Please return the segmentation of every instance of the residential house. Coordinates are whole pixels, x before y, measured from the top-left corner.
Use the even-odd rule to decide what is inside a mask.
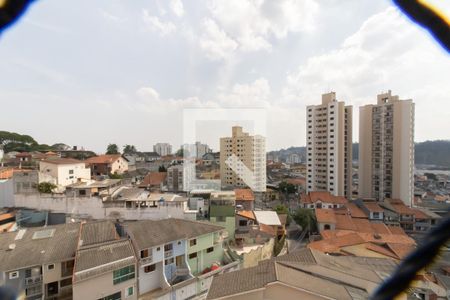
[[[222,264],[223,258],[223,251],[221,234],[223,227],[200,222],[177,219],[166,219],[155,221],[148,220],[135,222],[128,222],[123,225],[125,233],[131,238],[138,261],[137,273],[138,277],[139,292],[141,296],[145,296],[177,284],[186,281],[201,273],[215,263]],[[195,286],[185,290],[187,294],[183,295],[183,299],[196,295],[197,291]]]
[[[340,208],[349,202],[345,197],[341,196],[335,196],[328,192],[320,191],[313,191],[306,194],[302,194],[300,198],[300,205],[304,208],[310,208],[314,209],[317,208]]]
[[[103,155],[92,157],[86,159],[86,163],[90,166],[93,176],[99,176],[113,174],[122,174],[128,170],[128,162],[126,158],[119,154],[113,154],[109,155]]]
[[[397,265],[393,260],[370,258],[361,259],[357,257],[340,257],[328,256],[318,251],[310,249],[303,249],[273,259],[262,261],[256,266],[244,269],[231,273],[222,274],[214,278],[206,299],[312,299],[368,299],[377,286],[383,282],[388,274],[394,271]],[[406,299],[406,295],[402,295],[401,299]]]
[[[384,210],[384,221],[386,224],[401,225],[402,229],[408,232],[412,232],[414,229],[414,219],[415,213],[410,207],[406,206],[402,200],[398,199],[386,199],[382,202],[379,202],[379,204]]]
[[[158,160],[161,156],[156,152],[139,152],[137,153],[136,162],[150,162]]]
[[[376,201],[365,200],[358,199],[355,203],[360,209],[364,211],[364,213],[368,216],[369,220],[374,221],[378,221],[383,222],[384,218],[384,209],[379,206]]]
[[[209,211],[208,215],[209,217],[209,221],[217,225],[225,227],[227,231],[230,238],[234,238],[235,226],[235,207],[236,197],[234,191],[215,191],[210,194],[209,203]]]
[[[9,232],[0,234],[0,285],[9,287],[17,293],[19,298],[28,299],[48,299],[54,297],[59,297],[63,298],[72,294],[72,279],[75,255],[80,227],[79,223],[50,226],[43,228],[33,228],[21,229],[16,232]]]
[[[73,274],[73,300],[121,299],[137,299],[138,292],[137,287],[136,259],[134,251],[130,241],[126,239],[120,239],[113,222],[107,221],[98,221],[96,222],[82,223],[75,260],[75,264]]]
[[[81,161],[73,159],[65,158],[53,158],[40,161],[39,167],[40,172],[51,176],[56,179],[56,184],[62,186],[66,186],[72,184],[81,180],[90,180],[91,176],[91,172],[89,168],[86,168],[85,163]]]
[[[68,196],[79,197],[88,197],[107,196],[111,195],[113,191],[115,191],[121,184],[121,179],[105,179],[100,181],[93,180],[89,180],[84,182],[77,182],[73,184],[66,186],[65,194]]]
[[[220,165],[220,152],[215,152],[213,153],[207,153],[202,156],[202,159],[203,165],[207,166],[214,165]]]
[[[38,193],[37,188],[38,184],[44,182],[48,182],[52,183],[56,185],[58,180],[50,174],[52,173],[47,173],[41,172],[37,170],[23,169],[15,169],[13,173],[14,190],[14,194],[29,194]]]
[[[426,209],[418,208],[412,208],[412,209],[414,213],[414,231],[417,232],[426,232],[435,227],[440,219],[441,219],[441,216],[433,212]]]
[[[236,209],[251,210],[249,211],[254,210],[254,207],[255,197],[252,190],[247,188],[248,189],[236,189],[234,190],[236,199]]]
[[[166,181],[167,176],[167,172],[150,172],[145,176],[143,180],[139,185],[140,188],[145,188],[151,191],[162,191]]]

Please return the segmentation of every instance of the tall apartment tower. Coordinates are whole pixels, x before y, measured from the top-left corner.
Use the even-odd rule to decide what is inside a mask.
[[[243,187],[248,186],[257,192],[266,192],[266,161],[265,138],[259,135],[252,136],[243,131],[242,127],[234,126],[232,129],[232,137],[224,137],[220,139],[220,174],[222,187]],[[228,160],[233,168],[231,168],[226,162]],[[236,160],[230,159],[235,156]]]
[[[171,155],[172,153],[172,146],[168,143],[158,143],[153,146],[153,151],[157,153],[161,156]]]
[[[352,106],[345,106],[344,101],[337,101],[335,91],[322,95],[322,103],[319,105],[313,105],[307,107],[307,178],[307,192],[314,191],[327,191],[336,196],[343,196],[351,200],[352,192]]]
[[[414,193],[414,116],[415,106],[412,100],[399,100],[399,96],[392,96],[390,91],[377,95],[377,105],[368,105],[360,107],[359,156],[359,197],[366,198],[373,198],[382,202],[385,198],[400,199],[410,207]]]

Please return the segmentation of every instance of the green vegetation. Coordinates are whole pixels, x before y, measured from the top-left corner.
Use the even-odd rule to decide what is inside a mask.
[[[162,166],[159,166],[158,171],[159,172],[167,172],[167,170],[164,165],[160,165]]]
[[[278,185],[279,191],[284,193],[291,194],[295,193],[297,190],[296,188],[293,184],[289,183],[285,182],[287,181],[283,181]]]
[[[6,152],[16,151],[20,152],[43,151],[51,151],[52,147],[48,145],[44,144],[40,144],[35,141],[31,136],[27,135],[22,135],[17,133],[5,131],[0,131],[0,144],[3,145],[5,153]]]
[[[124,154],[132,154],[137,153],[137,149],[136,148],[134,145],[128,145],[128,144],[124,146],[123,151]]]
[[[314,211],[310,209],[303,208],[299,208],[292,216],[295,222],[302,227],[302,230],[307,228],[308,232],[316,232],[317,230],[317,223],[315,217]]]
[[[120,174],[114,173],[113,175],[112,173],[108,175],[110,179],[123,179],[123,176]]]
[[[107,147],[106,155],[107,154],[119,154],[119,148],[117,144],[109,144]]]
[[[281,204],[279,204],[273,209],[275,210],[277,214],[286,214],[287,216],[286,221],[286,225],[287,227],[290,223],[292,218],[287,207]]]
[[[39,184],[38,184],[37,188],[40,193],[52,193],[54,188],[58,187],[54,184],[49,182],[43,182]]]

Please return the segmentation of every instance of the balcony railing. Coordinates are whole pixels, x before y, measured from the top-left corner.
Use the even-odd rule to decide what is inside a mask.
[[[174,256],[173,255],[173,250],[168,250],[164,252],[164,257],[166,258]]]
[[[38,284],[42,282],[42,275],[38,276],[36,276],[25,278],[25,285],[29,286],[30,285]]]
[[[141,264],[147,264],[152,262],[153,260],[152,256],[148,256],[144,258],[141,258],[140,260]]]

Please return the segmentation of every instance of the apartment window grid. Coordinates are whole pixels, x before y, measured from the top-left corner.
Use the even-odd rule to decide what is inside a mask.
[[[113,284],[115,285],[128,280],[135,278],[135,267],[134,265],[131,265],[127,266],[118,270],[113,271]]]

